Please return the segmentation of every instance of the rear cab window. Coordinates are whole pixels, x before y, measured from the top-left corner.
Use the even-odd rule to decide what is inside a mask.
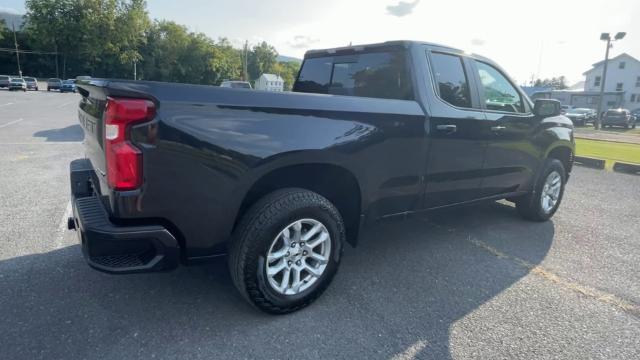
[[[453,106],[463,108],[471,108],[472,104],[468,78],[464,68],[463,62],[461,57],[456,55],[437,52],[431,52],[431,65],[433,72],[437,93],[440,99]]]
[[[413,88],[404,51],[386,51],[384,52],[373,52],[350,55],[327,56],[307,58],[304,62],[298,78],[292,91],[301,92],[387,99],[414,100]]]

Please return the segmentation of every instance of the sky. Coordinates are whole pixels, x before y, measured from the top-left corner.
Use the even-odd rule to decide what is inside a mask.
[[[275,46],[280,54],[302,58],[306,50],[396,40],[420,40],[452,46],[470,53],[477,53],[493,59],[521,84],[534,78],[546,78],[564,75],[571,84],[583,79],[582,73],[604,58],[605,43],[599,40],[601,32],[628,32],[624,39],[615,43],[611,51],[612,56],[625,52],[640,59],[640,1],[635,0],[430,0],[212,0],[147,0],[149,13],[152,18],[172,20],[185,25],[192,31],[202,32],[213,38],[226,37],[239,46],[247,39],[251,45],[264,40]],[[0,10],[24,12],[24,0],[0,0]]]

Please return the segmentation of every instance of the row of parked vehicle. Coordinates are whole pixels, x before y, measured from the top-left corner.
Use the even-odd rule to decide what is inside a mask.
[[[635,128],[638,121],[640,121],[640,108],[631,111],[627,109],[620,108],[616,109],[610,109],[602,113],[601,127],[621,126],[627,128]],[[598,117],[597,110],[586,108],[574,108],[570,106],[564,105],[562,107],[562,113],[572,121],[575,126],[584,126],[590,123],[595,123]]]
[[[23,91],[32,90],[37,91],[39,90],[37,78],[27,76],[23,77],[17,76],[0,75],[0,88],[6,88],[11,91]],[[87,76],[80,76],[75,79],[70,79],[64,80],[57,78],[51,78],[47,80],[47,91],[56,90],[60,92],[71,92],[75,93],[77,91],[76,86],[76,80],[91,78]]]
[[[7,88],[11,91],[16,90],[20,91],[21,90],[26,92],[28,90],[38,90],[38,85],[37,80],[33,77],[15,77],[4,75],[0,75],[0,88]]]

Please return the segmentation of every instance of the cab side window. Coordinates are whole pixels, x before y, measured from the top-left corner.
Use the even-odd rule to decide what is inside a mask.
[[[520,94],[508,79],[494,67],[485,63],[476,60],[475,62],[481,82],[481,85],[484,90],[484,99],[487,110],[491,110],[498,111],[516,113],[525,113],[522,97]]]
[[[455,55],[435,52],[431,52],[431,65],[437,87],[437,91],[440,98],[446,102],[454,106],[464,108],[471,108],[472,106],[468,80],[463,66],[462,57]]]

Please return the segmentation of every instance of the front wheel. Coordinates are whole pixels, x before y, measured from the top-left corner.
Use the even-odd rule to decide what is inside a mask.
[[[546,221],[554,215],[560,204],[563,196],[566,183],[566,171],[561,161],[551,158],[546,160],[542,168],[542,171],[532,193],[520,198],[516,202],[516,207],[521,216],[527,220],[538,221]]]
[[[279,190],[267,195],[258,201],[246,212],[235,231],[229,252],[229,265],[234,284],[245,299],[262,311],[275,314],[283,314],[298,310],[312,303],[327,288],[338,268],[345,236],[345,228],[341,215],[331,202],[319,194],[303,189],[292,188]]]

